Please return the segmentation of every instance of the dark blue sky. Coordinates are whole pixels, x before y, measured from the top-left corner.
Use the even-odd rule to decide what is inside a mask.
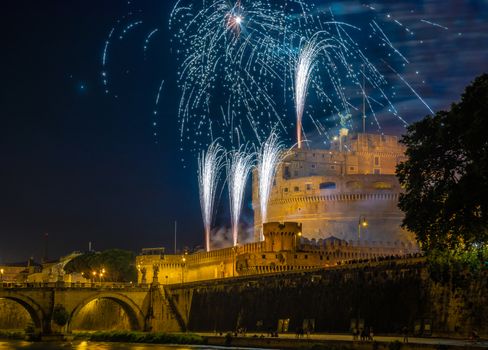
[[[179,239],[190,246],[201,243],[203,237],[193,156],[180,153],[177,116],[179,92],[176,83],[177,62],[171,50],[168,20],[173,1],[134,1],[129,8],[126,1],[45,1],[7,0],[2,3],[0,18],[0,118],[1,122],[0,155],[0,261],[22,260],[30,256],[41,257],[43,249],[42,234],[49,233],[50,255],[55,256],[86,248],[90,240],[98,250],[115,247],[139,251],[142,246],[172,246],[173,222],[178,219]],[[333,9],[337,18],[363,26],[374,15],[384,24],[393,42],[412,62],[403,73],[435,111],[447,107],[459,97],[464,87],[476,76],[487,71],[488,53],[488,1],[437,1],[369,2],[377,11],[376,15],[356,1],[317,2],[320,6]],[[113,45],[109,53],[110,94],[106,95],[100,77],[104,41],[116,20],[131,10],[145,23]],[[428,113],[412,96],[404,96],[398,105],[410,122]],[[159,108],[161,127],[152,127],[155,94],[162,79],[165,80]],[[414,41],[394,26],[394,18],[407,25],[417,33]],[[142,48],[145,36],[156,26],[159,30],[144,56]],[[399,131],[399,123],[383,120],[385,127]],[[225,214],[219,214],[218,224],[226,224]],[[187,158],[188,168],[181,166],[181,157]],[[442,25],[448,30],[429,24],[425,20]]]

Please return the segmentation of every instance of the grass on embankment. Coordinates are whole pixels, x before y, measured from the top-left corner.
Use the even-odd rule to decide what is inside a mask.
[[[20,330],[0,330],[0,339],[19,340],[21,340],[25,339],[26,335],[24,331]]]
[[[160,333],[148,333],[128,331],[98,331],[94,332],[78,332],[74,333],[74,340],[85,340],[101,342],[118,342],[141,343],[168,344],[188,344],[201,345],[206,343],[205,339],[201,336],[193,334],[182,334]]]

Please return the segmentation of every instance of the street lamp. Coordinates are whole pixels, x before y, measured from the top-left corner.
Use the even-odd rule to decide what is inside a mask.
[[[0,282],[3,282],[4,269],[2,267],[0,270]]]
[[[368,221],[367,223],[366,217],[362,216],[359,216],[358,225],[358,241],[360,240],[361,234],[361,227],[366,228],[368,225]]]
[[[184,256],[182,256],[182,261],[181,268],[182,266],[181,277],[181,282],[183,285],[184,281],[184,269],[186,261],[186,257]]]
[[[295,239],[295,250],[298,250],[299,245],[302,234],[302,233],[303,232],[299,231],[296,236]]]

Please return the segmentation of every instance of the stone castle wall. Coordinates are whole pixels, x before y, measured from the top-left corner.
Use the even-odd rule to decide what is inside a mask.
[[[386,256],[402,256],[417,253],[416,246],[399,242],[370,242],[365,240],[355,241],[346,241],[335,238],[326,240],[309,240],[302,236],[302,225],[294,222],[271,222],[263,225],[265,241],[241,245],[208,252],[200,252],[191,254],[175,255],[164,254],[164,249],[150,250],[136,258],[138,271],[138,283],[146,284],[155,282],[163,284],[174,284],[206,280],[221,279],[240,276],[322,268],[326,268],[354,260],[365,259],[375,259]]]
[[[375,334],[401,333],[404,326],[408,327],[410,334],[441,335],[468,337],[473,329],[483,336],[488,336],[488,276],[486,272],[477,278],[466,280],[467,285],[443,284],[432,280],[423,259],[398,259],[378,263],[344,266],[333,269],[269,276],[255,276],[243,279],[201,282],[192,284],[167,286],[174,299],[184,300],[186,304],[179,307],[188,311],[189,331],[233,331],[239,328],[246,328],[248,332],[278,330],[279,320],[289,320],[288,331],[294,332],[298,328],[303,326],[305,320],[314,320],[314,332],[350,332],[352,320],[362,320],[365,327],[372,327]]]

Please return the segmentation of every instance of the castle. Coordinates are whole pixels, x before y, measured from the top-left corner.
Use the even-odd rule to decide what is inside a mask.
[[[405,147],[398,142],[397,136],[361,133],[349,134],[347,129],[341,129],[339,136],[335,137],[329,149],[310,149],[296,148],[290,151],[278,168],[267,210],[267,221],[294,221],[302,223],[304,237],[319,239],[333,236],[344,240],[391,241],[414,242],[413,236],[400,227],[403,215],[397,205],[401,189],[395,174],[396,165],[404,159]],[[257,176],[253,176],[253,190],[254,228],[255,239],[258,240],[262,223],[259,203],[258,182]]]
[[[327,267],[358,260],[375,259],[387,256],[402,256],[418,252],[413,236],[400,227],[403,213],[396,207],[401,188],[395,176],[396,165],[404,159],[404,148],[395,136],[361,133],[349,134],[348,129],[341,129],[339,135],[332,141],[330,149],[310,149],[296,148],[288,152],[278,167],[268,205],[267,222],[262,223],[259,204],[258,177],[253,175],[254,242],[211,251],[180,255],[166,254],[164,248],[144,249],[137,258],[138,282],[170,284],[258,274],[283,272]],[[265,241],[258,240],[262,231]]]

